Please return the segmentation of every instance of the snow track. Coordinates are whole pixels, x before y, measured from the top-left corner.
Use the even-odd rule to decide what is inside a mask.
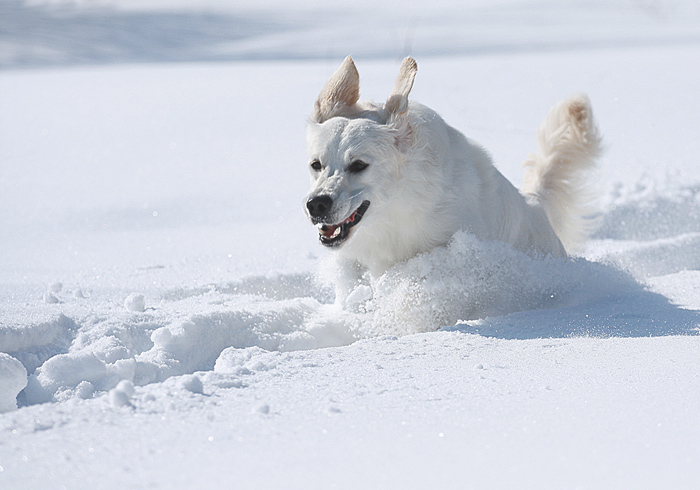
[[[464,233],[458,233],[449,245],[396,266],[379,279],[360,284],[351,296],[358,299],[344,309],[333,304],[331,290],[305,275],[252,276],[233,283],[167,291],[158,298],[149,298],[148,309],[117,308],[109,314],[93,315],[91,300],[57,292],[58,303],[39,305],[42,312],[54,310],[55,320],[32,325],[3,328],[0,349],[23,361],[31,377],[20,401],[31,404],[82,396],[81,382],[88,381],[96,392],[109,391],[125,380],[139,386],[163,381],[170,377],[214,370],[228,349],[262,348],[268,351],[295,351],[350,344],[360,339],[386,335],[406,335],[443,329],[503,338],[568,338],[574,336],[615,337],[638,337],[698,334],[700,313],[673,305],[668,298],[647,289],[613,264],[643,264],[638,270],[649,276],[649,261],[675,250],[675,261],[664,260],[662,275],[697,267],[697,238],[693,235],[640,244],[628,250],[605,256],[610,266],[581,259],[533,259],[500,243],[483,243]],[[74,310],[71,319],[62,312]]]

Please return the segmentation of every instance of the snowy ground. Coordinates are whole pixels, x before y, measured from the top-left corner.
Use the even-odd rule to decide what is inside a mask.
[[[293,8],[273,1],[194,3],[165,0],[80,3],[0,0],[0,315],[0,481],[2,489],[195,488],[696,488],[700,477],[700,155],[700,8],[692,1],[544,2],[406,3],[398,14],[373,2],[359,2],[349,11],[340,3],[305,1]],[[568,261],[534,261],[507,248],[458,234],[450,246],[393,268],[349,311],[337,310],[317,273],[330,268],[300,205],[307,188],[304,122],[321,85],[349,52],[357,59],[364,98],[383,99],[391,88],[401,56],[416,55],[420,69],[412,95],[491,151],[500,170],[517,185],[521,182],[521,162],[534,145],[534,130],[552,103],[578,90],[589,93],[608,148],[600,174],[602,226],[582,256]]]

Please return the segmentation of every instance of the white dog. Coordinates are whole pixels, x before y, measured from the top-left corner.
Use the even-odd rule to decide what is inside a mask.
[[[526,162],[525,184],[520,192],[497,171],[486,151],[451,127],[434,110],[407,100],[418,68],[413,58],[405,58],[391,95],[384,105],[359,100],[359,74],[349,56],[321,90],[308,124],[307,139],[312,187],[306,198],[305,208],[310,221],[318,226],[320,243],[337,250],[341,263],[358,278],[367,270],[373,278],[379,276],[394,264],[448,243],[455,231],[464,230],[483,240],[499,240],[532,255],[564,256],[590,233],[589,193],[584,186],[586,171],[594,167],[601,148],[588,97],[580,95],[556,104],[538,130],[539,153],[531,154]]]

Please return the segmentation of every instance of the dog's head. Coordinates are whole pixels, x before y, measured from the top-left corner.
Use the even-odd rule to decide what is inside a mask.
[[[359,101],[359,76],[351,57],[347,57],[340,67],[327,82],[316,101],[307,129],[307,146],[312,187],[305,200],[305,210],[311,222],[319,227],[319,239],[322,244],[329,247],[337,247],[347,240],[363,218],[369,224],[372,214],[381,210],[397,181],[401,165],[410,146],[411,130],[408,121],[408,98],[418,67],[412,58],[405,58],[391,95],[383,106]]]

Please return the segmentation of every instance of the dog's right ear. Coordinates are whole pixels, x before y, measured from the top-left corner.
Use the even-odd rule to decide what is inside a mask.
[[[413,132],[407,115],[409,104],[408,97],[413,85],[417,71],[417,63],[413,58],[408,57],[403,60],[393,89],[384,107],[387,122],[395,131],[395,137],[396,145],[400,151],[405,152],[409,150],[413,141]]]
[[[321,123],[340,113],[344,108],[353,108],[359,99],[359,75],[351,56],[347,56],[336,72],[331,76],[321,91],[316,101],[311,118],[314,122]]]
[[[403,61],[392,92],[385,104],[385,111],[391,116],[405,113],[408,109],[408,96],[413,86],[417,70],[417,62],[412,58],[407,56]]]

